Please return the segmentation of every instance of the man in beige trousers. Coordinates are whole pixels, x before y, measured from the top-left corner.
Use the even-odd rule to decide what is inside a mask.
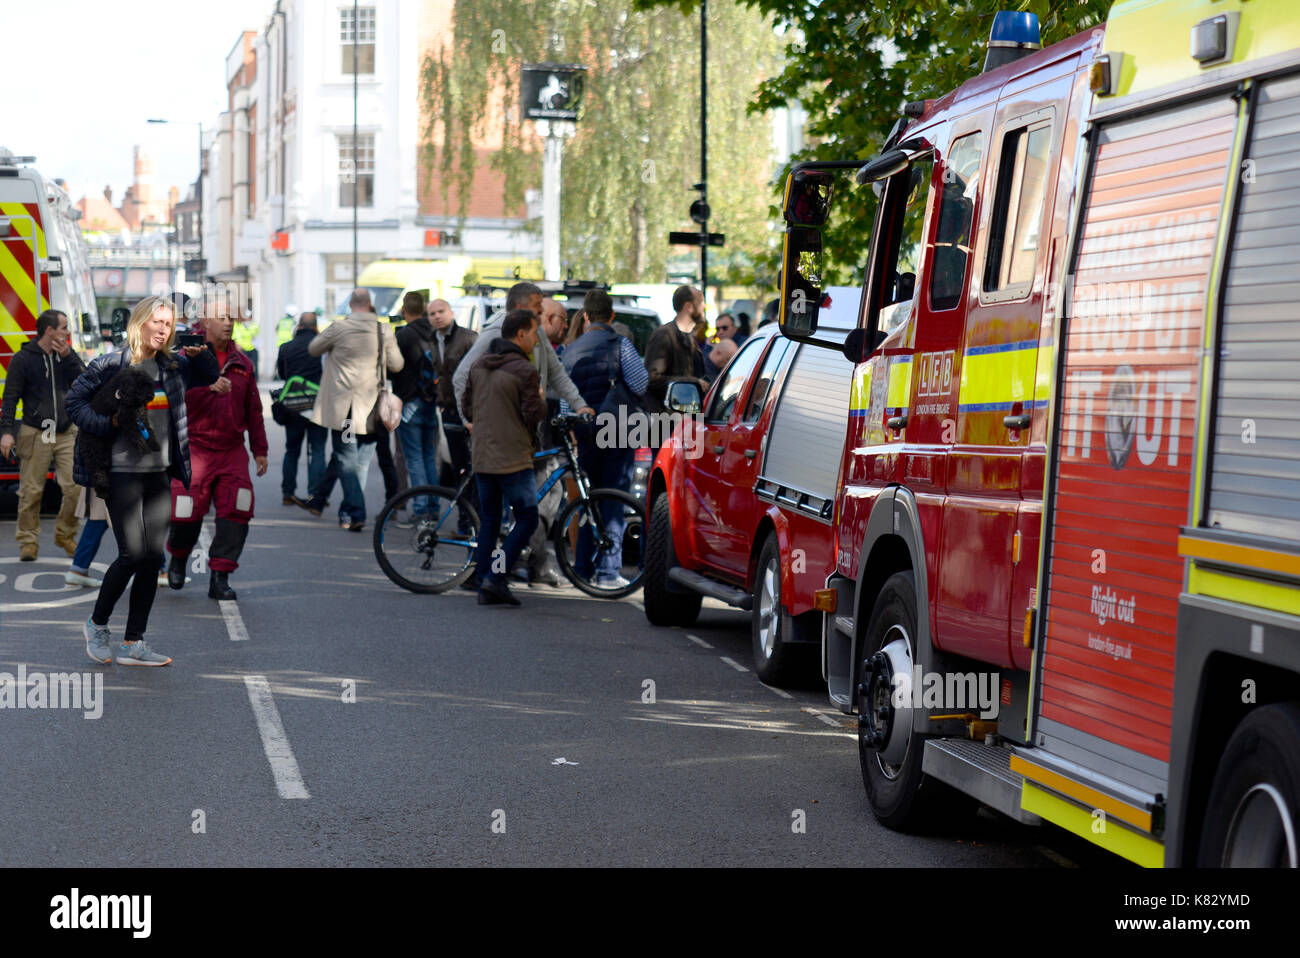
[[[20,486],[16,537],[22,561],[34,561],[38,554],[40,526],[39,514],[48,472],[53,461],[55,474],[62,491],[62,504],[55,526],[54,542],[71,556],[75,554],[78,525],[75,509],[80,490],[73,478],[74,449],[77,430],[68,417],[64,403],[67,390],[86,367],[69,345],[68,315],[53,309],[42,312],[36,322],[36,338],[25,343],[10,362],[0,405],[0,455],[7,456],[16,447],[20,465]],[[15,423],[18,402],[22,403],[22,423]]]
[[[381,341],[388,373],[399,371],[404,367],[404,359],[397,344],[394,330],[388,322],[381,322],[374,313],[369,292],[364,289],[355,289],[349,298],[350,316],[333,323],[310,342],[308,349],[310,355],[324,357],[319,390],[309,420],[331,430],[332,455],[336,463],[343,496],[339,511],[340,528],[356,532],[363,531],[366,514],[364,488],[375,443],[366,436],[366,420],[379,395],[381,384],[378,370]],[[323,488],[312,501],[319,504],[328,494]]]

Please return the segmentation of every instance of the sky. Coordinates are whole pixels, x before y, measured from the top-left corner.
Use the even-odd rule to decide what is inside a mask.
[[[133,180],[133,146],[142,144],[154,157],[158,187],[178,186],[182,198],[198,172],[198,122],[210,129],[226,104],[225,59],[244,30],[262,31],[276,0],[70,0],[0,0],[0,27],[6,37],[6,84],[0,103],[0,144],[16,154],[37,157],[35,168],[48,178],[64,178],[74,202],[83,195],[98,195],[111,184],[116,206]],[[169,125],[146,124],[153,117],[169,119]]]

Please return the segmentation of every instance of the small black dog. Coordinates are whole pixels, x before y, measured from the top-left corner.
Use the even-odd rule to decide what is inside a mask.
[[[123,435],[136,450],[142,454],[160,450],[159,440],[148,426],[147,407],[155,392],[155,383],[144,371],[129,366],[119,372],[96,392],[90,403],[92,409],[103,416],[116,417],[118,434]],[[77,435],[82,444],[82,458],[96,493],[103,499],[108,499],[112,451],[116,436],[97,436],[83,430]]]

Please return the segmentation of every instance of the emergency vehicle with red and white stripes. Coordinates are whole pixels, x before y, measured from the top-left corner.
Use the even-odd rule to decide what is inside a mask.
[[[98,315],[84,241],[77,222],[81,214],[61,185],[44,177],[34,168],[35,157],[17,155],[0,146],[0,389],[12,358],[34,334],[37,317],[46,309],[57,309],[68,315],[72,349],[89,359],[88,350],[99,346]],[[18,481],[18,467],[15,459],[0,459],[0,483]]]
[[[816,345],[823,228],[847,169],[879,195],[857,328],[840,347],[855,369],[834,511],[838,565],[816,600],[823,613],[822,665],[833,703],[857,717],[860,772],[875,816],[901,829],[979,802],[1027,823],[1051,822],[1143,865],[1296,865],[1300,812],[1300,329],[1300,42],[1300,10],[1286,0],[1121,0],[1101,26],[1041,50],[1032,14],[998,14],[984,72],[945,96],[912,104],[873,160],[799,165],[788,176],[781,324],[785,336]]]

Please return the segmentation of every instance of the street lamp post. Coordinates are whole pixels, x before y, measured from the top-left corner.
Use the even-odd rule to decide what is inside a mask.
[[[196,196],[198,202],[197,221],[199,253],[198,258],[201,265],[201,272],[206,272],[206,262],[204,254],[203,211],[203,173],[204,169],[203,154],[203,139],[202,122],[194,124],[198,127],[199,137],[198,143],[199,147],[198,155],[199,163]],[[168,124],[172,122],[166,119],[151,118],[146,121],[151,124]]]

